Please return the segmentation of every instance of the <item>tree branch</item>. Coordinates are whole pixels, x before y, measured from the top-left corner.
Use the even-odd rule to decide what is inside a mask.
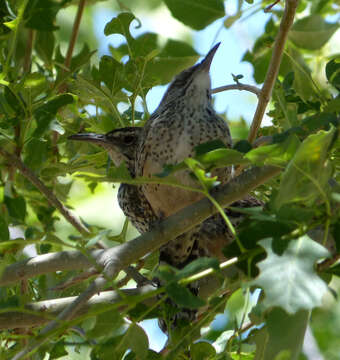
[[[86,0],[80,0],[78,6],[77,12],[73,26],[71,35],[67,52],[64,63],[65,67],[65,68],[69,69],[71,64],[72,57],[75,45],[79,32],[80,24],[84,9]],[[59,90],[59,92],[62,93],[66,91],[66,86],[64,82],[60,85]]]
[[[256,137],[262,121],[266,108],[271,97],[272,92],[279,70],[287,37],[295,16],[296,9],[298,4],[298,0],[286,0],[284,14],[280,24],[280,28],[275,41],[271,59],[261,91],[256,111],[254,115],[248,138],[248,141],[252,143]]]
[[[18,157],[9,153],[5,149],[0,148],[0,155],[5,158],[21,172],[23,176],[29,180],[41,193],[43,193],[50,205],[58,209],[60,213],[64,216],[66,220],[70,223],[82,234],[89,234],[89,231],[86,226],[67,209],[58,199],[41,181]]]
[[[0,314],[0,330],[4,330],[40,326],[48,322],[76,299],[76,296],[63,298],[40,301],[33,303],[29,303],[25,305],[25,312],[16,311],[3,313]],[[108,305],[117,304],[120,311],[124,309],[124,304],[118,304],[127,297],[150,295],[150,296],[142,302],[148,306],[152,305],[153,301],[150,293],[156,289],[153,285],[147,285],[133,289],[121,289],[118,291],[105,291],[95,295],[91,299],[86,302],[79,312],[74,315],[79,316],[86,313],[90,310],[95,310],[97,307],[102,309],[103,305],[107,304]]]
[[[24,72],[27,73],[30,71],[32,58],[32,53],[34,40],[35,36],[35,32],[33,29],[29,29],[28,32],[28,38],[26,46],[24,59],[23,68]]]
[[[148,253],[156,250],[164,244],[190,229],[203,221],[216,212],[216,208],[212,205],[208,199],[204,199],[183,209],[179,212],[169,217],[153,228],[153,230],[121,245],[106,250],[100,249],[94,250],[89,253],[90,259],[79,251],[66,251],[55,253],[41,255],[19,262],[12,264],[4,269],[0,278],[0,285],[2,286],[17,282],[20,280],[59,270],[79,270],[91,267],[96,264],[105,268],[109,277],[113,277],[118,272],[144,256]],[[280,169],[272,166],[265,166],[260,168],[256,167],[243,172],[240,176],[231,180],[228,184],[217,187],[212,194],[217,201],[224,207],[236,201],[245,197],[248,193],[280,172]]]
[[[160,247],[203,221],[213,214],[217,212],[217,210],[208,199],[204,198],[198,202],[188,206],[175,214],[167,218],[161,223],[156,226],[150,231],[126,243],[104,251],[98,256],[98,262],[104,269],[104,274],[107,278],[112,279],[122,270],[134,262],[148,253],[156,250]],[[219,186],[212,194],[217,201],[224,207],[246,196],[249,192],[279,173],[282,169],[272,166],[266,166],[262,167],[255,167],[244,172],[239,176],[223,186]],[[101,276],[94,280],[85,291],[81,294],[68,306],[58,315],[57,319],[50,322],[42,331],[40,340],[32,342],[15,356],[13,360],[21,359],[38,347],[47,340],[47,335],[54,332],[62,321],[66,321],[73,317],[92,296],[101,291],[106,284],[106,278]]]
[[[52,319],[74,301],[76,297],[70,297],[27,303],[22,311],[6,311],[0,315],[0,330],[16,329],[20,328],[40,326]],[[159,300],[154,297],[165,290],[150,283],[144,284],[136,288],[105,291],[94,295],[91,299],[84,303],[84,305],[71,319],[85,314],[90,310],[95,312],[97,307],[102,310],[105,304],[109,306],[108,310],[112,310],[111,305],[116,304],[120,312],[125,310],[126,305],[142,300],[144,304],[149,307],[153,305]],[[204,299],[210,297],[212,293],[224,291],[221,287],[221,273],[224,276],[230,276],[230,269],[234,264],[238,262],[238,258],[234,258],[225,261],[219,265],[219,270],[211,268],[202,271],[192,276],[179,280],[178,283],[184,285],[204,279],[206,280],[201,282],[199,288],[199,296]],[[133,296],[138,297],[133,300]],[[125,302],[128,297],[129,301]]]
[[[5,268],[0,277],[0,286],[6,286],[16,282],[36,276],[52,272],[61,271],[79,270],[86,269],[93,266],[95,261],[101,253],[106,250],[98,249],[90,252],[90,258],[86,257],[81,251],[65,251],[47,254],[39,255],[20,262],[14,263]]]
[[[236,84],[227,85],[212,89],[212,94],[213,94],[225,91],[234,90],[247,91],[252,93],[259,97],[261,93],[261,89],[260,89],[255,86],[240,83],[236,83]]]

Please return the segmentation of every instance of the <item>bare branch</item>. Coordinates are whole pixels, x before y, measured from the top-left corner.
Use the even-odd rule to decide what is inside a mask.
[[[25,312],[12,312],[0,313],[0,330],[40,326],[47,323],[76,299],[76,297],[68,297],[64,298],[47,300],[26,304],[25,308]],[[125,306],[123,304],[119,304],[124,298],[149,294],[157,288],[151,285],[146,285],[142,287],[133,289],[122,289],[118,291],[105,291],[95,295],[85,303],[81,310],[74,315],[78,316],[87,313],[89,309],[94,310],[98,305],[101,309],[104,303],[109,305],[116,304],[120,310],[123,310]],[[154,303],[153,298],[151,296],[143,301],[145,305],[150,306]]]
[[[216,208],[212,205],[208,199],[204,199],[189,206],[177,213],[169,217],[159,224],[151,231],[140,236],[135,239],[118,246],[106,250],[98,249],[89,253],[90,259],[78,251],[66,251],[55,253],[40,255],[27,260],[12,264],[4,269],[0,281],[1,286],[8,285],[17,281],[39,275],[60,270],[79,270],[91,267],[95,264],[106,268],[108,276],[112,277],[119,271],[127,267],[148,253],[156,250],[164,244],[197,225],[216,212]],[[243,173],[238,177],[233,179],[226,185],[217,187],[213,195],[218,202],[224,207],[238,200],[243,198],[252,190],[280,172],[279,168],[269,166],[265,166],[261,168],[256,167],[248,170]]]
[[[35,34],[35,30],[31,29],[28,29],[28,38],[26,46],[24,59],[23,68],[24,72],[28,73],[29,72],[31,67],[32,53],[33,46],[34,42]]]
[[[262,87],[256,111],[253,119],[248,138],[248,142],[253,142],[256,137],[262,121],[266,108],[271,97],[272,92],[279,70],[287,37],[295,16],[296,9],[298,4],[298,0],[286,0],[284,14],[280,24],[280,28],[274,44],[273,52],[264,83]]]
[[[80,0],[78,6],[77,13],[74,21],[71,35],[67,52],[64,63],[65,67],[69,70],[75,45],[78,36],[80,25],[80,24],[84,9],[86,0]],[[64,82],[60,85],[59,92],[62,93],[66,91],[66,86]]]
[[[222,86],[214,89],[212,89],[212,94],[213,94],[225,91],[234,90],[246,91],[250,92],[254,94],[258,97],[260,96],[261,90],[255,86],[239,83],[235,84],[234,84]]]
[[[0,314],[0,330],[7,329],[13,329],[37,326],[43,325],[55,317],[75,300],[77,297],[67,297],[65,298],[53,299],[29,303],[20,311],[7,311]],[[142,300],[144,304],[149,307],[155,304],[155,296],[164,291],[164,289],[149,283],[137,288],[105,291],[94,295],[91,299],[84,303],[84,306],[70,319],[86,314],[89,310],[96,311],[96,307],[103,309],[103,305],[107,304],[112,309],[111,305],[116,304],[120,312],[124,311],[125,307],[135,301],[131,297],[135,296]],[[205,279],[200,284],[199,295],[201,298],[206,299],[217,291],[221,292],[225,292],[221,286],[221,275],[226,276],[230,276],[230,269],[238,260],[236,257],[224,262],[219,265],[220,270],[216,272],[216,269],[211,268],[204,270],[193,276],[180,280],[179,283],[183,285]],[[129,300],[125,302],[127,296]]]
[[[0,154],[5,158],[21,172],[23,176],[29,180],[46,198],[50,204],[52,206],[59,210],[60,213],[64,216],[66,220],[76,228],[80,233],[88,235],[89,231],[85,225],[68,209],[63,205],[53,193],[53,192],[46,187],[38,177],[34,174],[32,170],[27,167],[18,157],[9,153],[5,149],[0,148]]]
[[[5,268],[0,277],[0,286],[5,286],[18,281],[47,273],[59,271],[78,270],[86,269],[93,266],[97,257],[106,250],[96,250],[91,251],[89,258],[79,251],[65,251],[40,255],[29,259],[12,264]]]

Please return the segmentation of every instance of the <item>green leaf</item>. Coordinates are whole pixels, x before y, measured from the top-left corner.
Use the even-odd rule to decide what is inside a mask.
[[[118,311],[113,309],[108,310],[96,316],[96,321],[95,325],[92,329],[87,331],[87,335],[90,339],[92,337],[96,338],[100,338],[102,337],[107,338],[111,336],[113,332],[118,330],[124,325],[124,321]]]
[[[296,135],[291,135],[284,141],[276,144],[259,147],[252,150],[243,156],[249,160],[253,163],[257,165],[272,165],[283,166],[291,160],[299,146],[300,142]]]
[[[196,30],[201,30],[216,20],[224,16],[225,14],[223,0],[163,0],[169,9],[173,17],[180,21],[186,25]]]
[[[295,90],[302,100],[306,102],[312,99],[317,97],[315,90],[315,86],[312,79],[311,74],[311,70],[305,61],[300,52],[293,48],[288,48],[285,58],[286,58],[289,65],[290,70],[293,69],[294,73],[294,79],[293,86]]]
[[[321,129],[329,130],[330,123],[336,126],[338,125],[338,121],[337,117],[333,114],[325,112],[320,112],[316,114],[305,118],[302,122],[302,127],[308,129],[308,132],[314,132]],[[325,109],[325,110],[329,111],[332,101],[330,101]]]
[[[127,45],[128,44],[124,44],[115,49],[111,49],[113,55],[117,51],[124,54],[129,55],[131,50],[135,57],[138,56],[147,57],[149,58],[154,51],[158,51],[158,34],[149,32],[141,35],[137,37]]]
[[[46,0],[42,0],[38,1],[35,1],[33,6],[28,7],[28,16],[25,22],[25,26],[36,30],[45,31],[53,31],[59,28],[55,24],[55,19],[58,12],[62,7],[61,5],[54,1]]]
[[[86,64],[88,64],[92,56],[96,51],[91,51],[86,43],[85,43],[82,48],[80,52],[73,56],[69,67],[70,71],[66,71],[63,65],[65,62],[65,57],[62,55],[59,44],[57,47],[55,53],[55,58],[54,60],[57,65],[56,67],[57,73],[57,77],[56,84],[58,85],[63,82],[67,78],[69,78],[71,74],[78,70]]]
[[[52,64],[52,60],[55,44],[55,37],[53,32],[47,31],[37,31],[36,36],[36,38],[34,43],[35,49],[40,58],[49,66],[53,65]]]
[[[188,158],[184,160],[184,162],[190,169],[195,175],[204,189],[206,190],[210,190],[215,184],[217,180],[217,176],[213,177],[209,177],[206,173],[204,169],[202,169],[202,165],[196,160],[192,158]]]
[[[132,180],[131,175],[128,169],[127,168],[125,163],[123,163],[118,167],[110,167],[110,168],[107,175],[108,177],[113,179],[117,179],[117,182],[124,182],[124,180]]]
[[[281,307],[290,314],[294,314],[301,309],[312,309],[317,306],[320,306],[323,295],[327,292],[327,285],[316,273],[314,267],[316,261],[329,256],[329,251],[305,235],[295,240],[290,241],[285,251],[280,256],[274,253],[272,249],[274,241],[270,238],[262,240],[259,243],[265,250],[267,254],[266,258],[258,264],[260,270],[260,274],[251,284],[259,286],[265,291],[264,307],[269,308],[275,306]]]
[[[42,167],[43,163],[47,161],[48,157],[48,143],[49,142],[40,140],[40,139],[33,138],[26,144],[25,149],[25,162],[28,167],[34,170],[40,169]]]
[[[4,198],[4,203],[6,204],[9,214],[12,218],[17,219],[21,221],[24,221],[26,214],[26,203],[24,198],[22,197],[17,197],[13,198],[6,196]]]
[[[207,360],[216,355],[216,351],[213,346],[209,343],[204,341],[200,341],[190,346],[190,352],[192,360]]]
[[[105,84],[109,89],[112,92],[114,89],[119,90],[124,86],[124,80],[123,65],[110,56],[104,55],[100,60],[99,68],[99,72],[100,78]]]
[[[305,49],[312,50],[317,50],[324,46],[332,36],[339,27],[338,23],[329,23],[324,20],[320,15],[314,14],[301,19],[297,20],[292,27],[289,33],[289,39],[297,46]]]
[[[153,79],[152,85],[163,85],[169,83],[175,75],[187,68],[195,64],[199,57],[196,51],[188,44],[180,41],[169,39],[165,46],[159,54],[151,60],[147,62],[145,69],[145,78],[149,79]]]
[[[202,257],[202,258],[195,259],[195,260],[191,262],[182,269],[177,272],[176,277],[177,280],[183,279],[198,273],[202,271],[207,269],[212,268],[216,270],[219,270],[219,263],[217,259],[213,258]]]
[[[231,322],[235,323],[236,320],[240,314],[243,315],[242,311],[246,302],[246,300],[242,289],[240,288],[235,291],[230,297],[227,302],[226,309],[227,312]]]
[[[118,15],[118,16],[113,18],[109,23],[107,23],[104,29],[104,33],[107,37],[108,36],[112,34],[119,34],[123,35],[126,39],[128,43],[132,41],[133,39],[129,30],[131,22],[135,19],[136,19],[134,15],[132,13],[128,12],[123,12]]]
[[[170,298],[177,304],[182,307],[188,308],[191,309],[195,309],[205,305],[205,302],[200,298],[193,295],[187,288],[177,284],[176,282],[172,282],[168,284],[167,284],[165,288]]]
[[[197,156],[197,160],[201,163],[206,166],[212,166],[213,168],[222,167],[239,164],[248,164],[249,162],[242,153],[236,150],[232,149],[217,149],[207,153],[203,155]]]
[[[34,137],[39,137],[44,134],[46,130],[48,130],[49,126],[51,122],[57,114],[58,110],[66,105],[73,103],[75,99],[71,94],[62,94],[54,97],[50,99],[42,105],[35,110],[34,114],[37,121],[37,128],[34,133]]]
[[[144,331],[141,327],[134,323],[132,323],[129,327],[125,335],[124,336],[123,342],[123,346],[127,346],[129,348],[136,354],[137,358],[142,360],[146,358],[148,352],[149,344],[148,338]]]
[[[8,241],[10,239],[9,234],[9,232],[8,225],[3,216],[0,215],[0,242],[4,241]]]
[[[279,308],[275,308],[269,312],[266,317],[267,330],[268,334],[265,348],[264,349],[264,355],[260,360],[285,360],[283,359],[292,360],[297,360],[302,348],[303,341],[310,315],[309,311],[301,310],[295,314],[291,315]],[[288,353],[288,357],[284,355]]]
[[[284,204],[291,202],[302,202],[308,206],[312,205],[318,198],[322,197],[325,202],[325,189],[327,182],[331,174],[331,166],[327,160],[328,156],[328,151],[335,135],[335,129],[333,128],[327,132],[325,131],[320,131],[316,134],[311,135],[305,139],[288,165],[282,176],[281,186],[275,200],[275,204],[278,209]]]
[[[333,59],[326,64],[326,75],[327,79],[333,86],[339,90],[340,90],[340,59],[339,57],[335,59]]]

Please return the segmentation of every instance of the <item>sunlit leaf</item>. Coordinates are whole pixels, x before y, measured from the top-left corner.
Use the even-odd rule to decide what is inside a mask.
[[[201,341],[194,344],[190,347],[190,351],[191,357],[194,360],[207,360],[216,355],[216,352],[213,346],[207,342]]]
[[[267,257],[257,265],[260,270],[260,274],[252,283],[264,289],[265,297],[264,303],[267,308],[274,306],[279,306],[286,310],[289,314],[293,314],[302,309],[312,309],[317,306],[320,306],[323,295],[327,292],[327,285],[316,273],[314,267],[316,261],[329,256],[328,251],[323,247],[305,235],[295,240],[290,241],[285,251],[280,255],[275,254],[272,248],[274,241],[269,238],[260,241],[260,245],[266,250]]]
[[[133,40],[129,29],[130,27],[131,22],[135,19],[136,19],[134,15],[131,13],[125,12],[121,12],[118,16],[113,18],[110,22],[107,23],[104,30],[104,34],[107,36],[113,34],[120,34],[124,36],[128,42],[132,40]]]
[[[291,160],[299,146],[300,142],[296,135],[292,135],[282,142],[276,144],[259,147],[254,149],[247,153],[244,157],[249,160],[253,163],[257,165],[273,165],[282,166]]]
[[[7,207],[10,216],[15,219],[22,221],[24,221],[26,214],[26,203],[24,198],[22,197],[11,197],[5,196],[4,201]]]
[[[141,327],[136,324],[132,323],[129,327],[124,337],[123,344],[123,346],[127,346],[129,348],[136,354],[137,358],[142,360],[146,358],[148,352],[149,344],[148,338],[145,332]]]
[[[196,30],[200,30],[204,28],[211,23],[219,18],[223,17],[225,14],[223,1],[221,0],[165,0],[165,3],[168,7],[174,17],[188,26]]]
[[[284,204],[291,202],[303,202],[307,205],[311,205],[317,199],[321,197],[325,202],[325,195],[324,190],[331,173],[331,168],[327,158],[329,148],[333,140],[335,132],[334,128],[328,131],[319,131],[317,134],[311,135],[305,139],[288,165],[282,176],[281,186],[275,201],[276,207],[279,208]]]
[[[165,286],[166,291],[170,298],[177,304],[182,307],[188,308],[191,309],[195,309],[205,305],[205,303],[202,299],[198,297],[193,295],[188,288],[182,286],[177,284],[176,282],[170,282],[169,284]]]
[[[51,122],[56,115],[59,109],[65,106],[74,102],[76,98],[70,94],[61,94],[49,99],[49,100],[35,110],[34,114],[38,124],[38,126],[34,133],[35,136],[38,137],[40,136],[48,129]]]
[[[330,23],[324,20],[320,15],[314,14],[298,20],[295,22],[292,28],[289,33],[289,37],[292,42],[299,47],[304,48],[310,50],[315,50],[319,49],[324,45],[325,45],[339,27],[338,23]]]
[[[8,225],[3,216],[0,216],[0,242],[4,241],[8,241],[9,239],[9,232]]]

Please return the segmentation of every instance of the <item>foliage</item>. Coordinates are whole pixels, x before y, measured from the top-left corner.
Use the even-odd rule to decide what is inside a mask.
[[[50,359],[210,359],[298,359],[309,317],[320,348],[328,359],[335,359],[337,333],[329,323],[330,314],[326,308],[319,309],[325,296],[329,296],[340,273],[336,262],[340,245],[339,192],[340,143],[338,137],[340,106],[340,56],[327,56],[327,45],[339,26],[332,16],[339,11],[340,1],[322,0],[301,0],[297,9],[296,20],[289,34],[268,113],[273,125],[261,127],[259,136],[270,136],[270,143],[257,148],[240,137],[232,149],[221,148],[220,144],[211,143],[197,149],[196,157],[166,168],[154,181],[179,185],[172,181],[171,173],[188,167],[201,185],[201,192],[213,200],[209,192],[217,183],[209,174],[213,169],[232,165],[246,167],[273,165],[282,168],[282,174],[257,188],[255,194],[265,202],[264,209],[239,209],[248,216],[237,229],[237,240],[222,250],[228,259],[238,259],[226,266],[230,273],[220,270],[216,259],[202,258],[180,270],[167,267],[157,269],[157,275],[165,283],[161,290],[179,306],[202,310],[200,318],[193,324],[183,323],[171,332],[166,354],[149,350],[149,340],[139,321],[175,313],[179,309],[163,298],[147,308],[146,302],[154,293],[122,297],[119,302],[95,307],[74,320],[63,323],[52,333],[44,334],[49,343],[39,347],[33,358],[42,360],[47,353]],[[1,274],[8,265],[29,258],[25,245],[34,244],[33,256],[73,249],[85,254],[104,245],[110,247],[126,242],[129,236],[127,222],[118,235],[98,224],[86,224],[89,231],[60,229],[60,218],[65,216],[6,154],[19,158],[61,202],[72,207],[77,187],[88,187],[88,197],[103,184],[119,182],[142,184],[146,179],[132,179],[125,166],[114,168],[106,154],[95,146],[67,141],[68,136],[81,131],[104,133],[113,129],[128,126],[142,126],[150,116],[146,97],[153,87],[166,84],[180,71],[194,64],[200,56],[189,42],[170,37],[161,42],[158,33],[147,32],[135,37],[133,29],[143,23],[141,3],[133,0],[115,3],[116,14],[105,26],[104,35],[125,39],[119,46],[110,46],[109,53],[99,57],[93,34],[81,27],[75,50],[71,38],[78,35],[78,27],[61,26],[63,14],[76,6],[80,8],[84,1],[58,0],[3,0],[0,5],[0,235]],[[1,317],[10,311],[21,314],[29,313],[25,304],[42,300],[76,296],[86,289],[92,278],[76,281],[73,286],[57,287],[79,277],[79,271],[73,270],[47,273],[0,288]],[[241,20],[247,21],[249,10],[262,11],[271,1],[236,1],[236,13],[226,14],[223,0],[154,0],[145,2],[149,12],[166,7],[174,18],[192,30],[203,30],[216,21],[228,29]],[[272,8],[263,32],[242,58],[253,67],[255,81],[261,85],[265,80],[286,1],[282,0]],[[10,358],[38,336],[41,326],[4,331],[1,336],[0,358]],[[213,271],[220,286],[203,299],[193,295],[185,285]],[[134,261],[146,278],[153,279],[159,261],[155,253]],[[211,321],[226,310],[229,317],[227,324],[219,328]],[[98,0],[86,1],[84,18],[93,16]],[[233,133],[244,133],[246,126],[242,122],[231,124]],[[258,286],[263,290],[255,307],[253,290]],[[118,280],[108,279],[108,286],[116,287],[123,275]],[[238,75],[233,77],[237,85],[242,76]],[[324,325],[328,340],[320,329]],[[339,311],[333,309],[335,316],[339,319]]]

